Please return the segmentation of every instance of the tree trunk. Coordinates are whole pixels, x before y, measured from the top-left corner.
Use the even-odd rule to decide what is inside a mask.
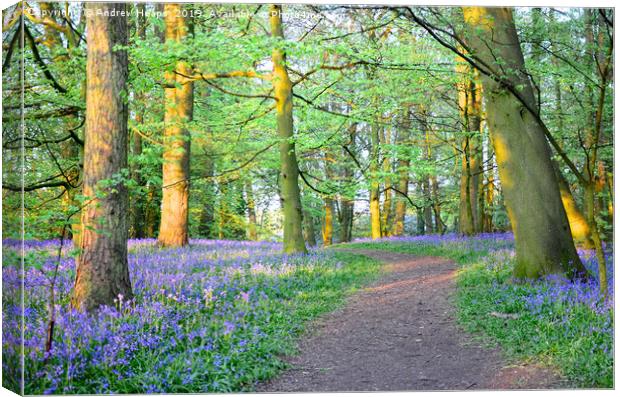
[[[125,10],[127,5],[119,3],[87,3],[85,7],[89,13],[87,17],[87,81],[83,194],[89,199],[82,212],[82,223],[80,252],[77,262],[77,272],[72,304],[76,309],[91,311],[102,305],[114,305],[114,301],[122,295],[126,299],[130,299],[132,294],[127,257],[127,229],[126,216],[128,208],[127,190],[122,182],[106,188],[100,188],[100,182],[116,178],[127,166],[127,151],[128,139],[127,124],[128,112],[125,96],[128,73],[127,50],[114,48],[128,45],[127,18],[117,16],[107,17],[101,12]]]
[[[140,164],[134,163],[131,167],[131,176],[137,187],[135,197],[130,198],[130,238],[145,238],[145,209],[143,195],[144,195],[143,188],[144,182],[140,168]],[[137,103],[138,108],[134,110],[135,114],[134,119],[138,129],[144,122],[144,107],[145,97],[143,93],[136,93],[136,100],[133,102]],[[145,39],[146,19],[144,12],[146,6],[142,3],[137,5],[138,12],[137,21],[137,34],[141,39]],[[136,131],[134,131],[131,138],[131,149],[132,155],[136,158],[142,154],[142,136]]]
[[[394,222],[392,234],[396,236],[400,236],[404,234],[405,228],[405,218],[407,207],[407,200],[405,196],[408,195],[409,175],[409,171],[410,161],[408,156],[401,154],[398,155],[397,169],[398,179],[397,188],[399,192],[395,197]],[[411,125],[409,121],[411,116],[410,106],[405,113],[403,128],[398,133],[398,145],[404,145],[409,144],[410,132]]]
[[[444,224],[441,218],[441,205],[439,199],[439,186],[438,181],[436,175],[431,175],[431,189],[433,204],[433,210],[435,222],[435,229],[437,233],[442,234],[444,233]]]
[[[207,155],[205,167],[205,176],[207,181],[208,181],[203,191],[203,201],[199,224],[199,235],[206,238],[213,238],[214,214],[214,204],[216,197],[213,181],[214,171],[214,164],[213,159]]]
[[[193,82],[187,80],[181,75],[191,75],[191,69],[186,62],[178,62],[175,69],[179,74],[172,71],[165,73],[166,85],[165,89],[164,144],[162,185],[163,183],[160,228],[158,241],[161,246],[168,247],[175,247],[187,245],[189,240],[188,231],[190,156],[190,134],[185,124],[191,121],[193,117]],[[165,33],[166,43],[181,42],[188,32],[186,20],[182,15],[180,4],[164,4],[166,29]]]
[[[354,206],[354,194],[351,198],[349,192],[341,192],[339,204],[340,208],[339,218],[340,232],[340,242],[350,242],[352,237],[352,226]],[[353,163],[347,151],[343,147],[342,155],[345,160],[342,166],[342,177],[344,184],[351,184],[354,174]],[[356,151],[355,144],[358,123],[354,122],[349,126],[348,130],[350,150],[354,153]]]
[[[430,186],[429,181],[426,177],[423,181],[423,194],[425,203],[424,210],[424,218],[425,228],[428,233],[433,233],[436,229],[433,224],[433,204]]]
[[[298,182],[299,172],[293,139],[294,135],[293,120],[293,99],[292,85],[287,71],[284,51],[279,48],[275,48],[272,53],[273,71],[273,87],[276,100],[277,129],[280,140],[280,184],[284,221],[283,241],[285,253],[303,253],[307,252],[302,232],[302,213],[300,191]],[[272,37],[284,39],[282,23],[282,6],[274,4],[270,6],[270,24]]]
[[[424,235],[425,233],[425,229],[424,212],[422,207],[418,207],[417,209],[416,207],[416,215],[417,221],[416,234],[419,235]]]
[[[385,175],[384,198],[383,208],[381,220],[382,231],[381,229],[382,236],[387,236],[392,232],[388,225],[391,225],[392,211],[392,202],[393,192],[391,188],[392,186],[392,180],[390,176],[392,169],[391,158],[386,154],[389,150],[388,146],[391,142],[391,136],[389,128],[386,127],[382,129],[380,136],[381,144],[385,146],[385,153],[383,156],[383,171]]]
[[[370,206],[370,213],[371,235],[372,239],[377,239],[381,237],[380,201],[379,194],[380,187],[377,174],[378,172],[379,140],[379,128],[377,124],[371,124],[371,138],[370,161],[369,174],[370,172],[370,188],[369,192]]]
[[[324,218],[322,226],[322,233],[323,245],[326,246],[332,245],[333,241],[333,224],[334,204],[332,198],[324,198]]]
[[[591,237],[591,230],[586,218],[578,207],[571,192],[569,184],[558,168],[557,164],[554,163],[555,171],[557,176],[559,188],[563,205],[566,212],[574,242],[581,244],[583,248],[590,249],[594,248],[594,244]]]
[[[573,276],[575,272],[584,273],[584,268],[577,254],[571,235],[568,220],[563,207],[551,159],[551,153],[542,128],[532,114],[528,112],[514,94],[493,78],[484,73],[482,78],[489,130],[491,134],[504,196],[516,243],[516,263],[514,271],[515,278],[536,278],[553,273],[563,273]],[[528,79],[511,9],[505,8],[463,7],[466,24],[469,28],[467,40],[477,58],[485,64],[485,71],[503,79],[513,86],[523,88],[519,92],[530,108],[537,109],[531,84]],[[500,68],[496,63],[496,59],[503,60]],[[511,70],[510,74],[504,73],[505,68]]]
[[[245,183],[246,199],[247,203],[248,219],[248,238],[253,241],[255,241],[258,239],[257,232],[257,225],[255,205],[252,183],[250,179],[246,179]]]
[[[310,213],[304,211],[304,225],[305,223],[304,232],[304,237],[307,242],[309,246],[314,247],[317,245],[316,238],[316,234],[314,224],[314,220]]]

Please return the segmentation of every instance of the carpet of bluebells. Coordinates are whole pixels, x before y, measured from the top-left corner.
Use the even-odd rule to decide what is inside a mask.
[[[294,350],[294,340],[308,320],[323,312],[334,309],[346,294],[376,276],[379,266],[370,260],[349,254],[319,251],[304,255],[282,255],[280,243],[194,240],[188,248],[162,250],[156,247],[154,240],[131,240],[129,244],[129,266],[135,297],[131,300],[119,295],[114,306],[101,308],[97,313],[86,314],[71,310],[69,302],[75,275],[75,263],[70,245],[63,249],[56,280],[55,335],[51,351],[46,352],[45,344],[48,321],[50,281],[57,262],[58,241],[26,242],[25,269],[25,328],[24,332],[25,394],[168,393],[250,390],[257,381],[271,376],[284,365],[276,356]],[[3,246],[3,386],[18,391],[21,377],[21,319],[19,262],[20,242],[5,240]]]
[[[524,283],[513,282],[511,270],[514,266],[514,242],[512,234],[504,233],[479,235],[475,237],[462,237],[458,235],[402,237],[385,238],[379,241],[357,240],[359,246],[425,255],[434,255],[448,257],[463,265],[457,280],[458,290],[456,301],[460,321],[467,331],[480,332],[501,345],[516,360],[535,359],[557,367],[570,383],[578,387],[613,387],[613,320],[614,290],[613,257],[611,247],[606,247],[606,257],[609,293],[605,298],[599,293],[598,266],[594,251],[578,249],[582,261],[590,273],[589,279],[572,281],[562,276],[550,276],[545,279]]]

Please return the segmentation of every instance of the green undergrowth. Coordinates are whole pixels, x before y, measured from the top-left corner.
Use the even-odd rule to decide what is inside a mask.
[[[439,256],[452,259],[460,265],[457,277],[457,292],[454,297],[459,325],[477,339],[491,345],[499,345],[510,363],[536,362],[558,369],[571,387],[600,388],[613,388],[613,305],[609,302],[604,303],[598,297],[596,283],[571,283],[558,278],[525,283],[514,283],[511,272],[514,264],[512,244],[502,241],[496,242],[500,249],[494,251],[491,246],[481,246],[479,241],[475,246],[459,240],[452,243],[448,240],[435,243],[423,242],[398,242],[380,241],[348,244],[348,248],[376,249],[422,256]]]

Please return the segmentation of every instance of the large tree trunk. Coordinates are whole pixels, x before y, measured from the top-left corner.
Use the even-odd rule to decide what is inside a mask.
[[[191,75],[191,69],[186,62],[177,62],[176,71],[165,72],[166,85],[165,90],[164,144],[162,184],[163,183],[160,227],[158,241],[161,246],[168,247],[175,247],[187,245],[189,240],[188,231],[190,156],[190,134],[185,124],[193,119],[193,83],[182,76]],[[188,28],[185,17],[182,16],[180,4],[165,4],[165,22],[166,26],[165,37],[167,43],[181,42],[188,32]]]
[[[284,252],[289,253],[303,253],[307,252],[303,236],[302,223],[302,211],[299,184],[298,183],[299,173],[297,160],[295,152],[295,143],[291,140],[294,136],[293,119],[293,99],[292,84],[287,71],[284,51],[280,48],[275,48],[272,53],[273,71],[273,85],[276,101],[277,129],[280,140],[280,184],[284,228],[283,234]],[[282,7],[278,5],[270,5],[270,18],[271,36],[284,39],[282,23]]]
[[[502,84],[483,72],[482,78],[489,130],[491,134],[507,209],[516,241],[516,263],[514,271],[515,278],[535,278],[552,273],[564,273],[572,276],[576,271],[582,274],[585,270],[578,256],[571,236],[569,224],[563,207],[547,141],[541,126],[531,113],[524,109],[524,104]],[[511,9],[505,8],[463,7],[466,24],[469,28],[467,41],[477,59],[484,64],[484,71],[507,81],[511,86],[521,88],[520,95],[531,109],[537,109],[531,84],[528,79]],[[502,60],[501,67],[496,63],[497,58]],[[503,72],[510,69],[510,74]]]
[[[125,10],[127,5],[118,3],[86,3],[86,9],[89,13],[87,17],[87,81],[83,194],[89,199],[82,212],[81,248],[77,263],[77,273],[72,305],[79,310],[93,310],[102,305],[112,305],[121,294],[126,300],[132,297],[127,258],[127,229],[126,216],[128,208],[127,190],[122,182],[102,189],[98,186],[103,181],[114,179],[127,167],[127,150],[128,138],[127,125],[128,111],[125,97],[128,68],[127,52],[123,49],[115,49],[116,46],[126,46],[128,41],[126,18],[117,16],[109,17],[103,16],[102,12],[114,10]]]

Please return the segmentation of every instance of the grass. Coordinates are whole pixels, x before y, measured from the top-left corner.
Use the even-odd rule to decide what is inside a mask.
[[[351,247],[385,250],[423,256],[440,256],[450,258],[462,266],[457,277],[457,293],[455,297],[459,323],[464,329],[488,342],[499,344],[511,361],[520,362],[534,360],[558,369],[573,387],[613,388],[613,303],[609,301],[604,302],[599,298],[596,283],[572,283],[556,277],[530,283],[514,283],[511,276],[514,259],[510,242],[503,242],[445,238],[432,241],[388,241],[353,243]]]

